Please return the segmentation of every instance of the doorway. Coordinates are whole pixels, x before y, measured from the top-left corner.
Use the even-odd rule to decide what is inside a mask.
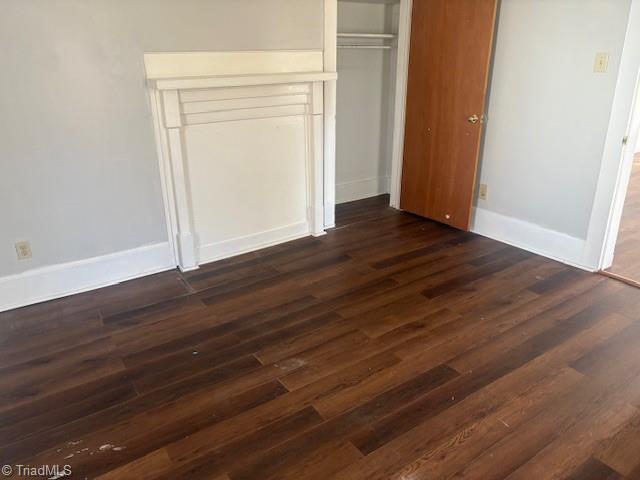
[[[622,152],[619,178],[611,215],[612,219],[609,229],[609,235],[611,240],[606,242],[603,274],[640,288],[640,71],[637,77],[635,93],[630,118]]]
[[[400,2],[383,3],[372,1],[354,1],[340,0],[338,4],[337,60],[336,153],[336,203],[341,204],[390,193],[390,179],[394,120],[395,88],[397,73],[397,62]]]
[[[325,31],[325,42],[331,36],[334,42],[325,43],[325,56],[330,59],[328,65],[338,72],[337,92],[326,97],[335,99],[336,120],[334,161],[325,166],[326,196],[330,204],[342,204],[382,195],[388,205],[398,209],[404,140],[404,127],[410,39],[412,0],[326,0],[330,6],[326,13],[334,18],[328,22],[329,30]],[[326,223],[327,228],[334,226],[333,218],[329,217]]]
[[[608,275],[629,284],[640,288],[640,140],[635,147],[627,191],[614,253],[613,264],[604,272]]]

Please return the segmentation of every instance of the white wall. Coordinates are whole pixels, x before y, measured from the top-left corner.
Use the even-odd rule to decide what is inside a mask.
[[[336,198],[338,203],[389,192],[389,181],[392,143],[392,127],[396,53],[388,50],[361,50],[339,49],[338,54],[336,164]],[[352,33],[397,32],[397,7],[381,4],[338,1],[338,31]],[[356,43],[360,40],[340,39],[340,43]]]
[[[557,240],[570,250],[586,237],[605,144],[629,13],[630,0],[503,0],[500,14],[485,145],[481,167],[481,182],[489,187],[488,201],[478,201],[477,229],[487,233],[486,219],[507,225],[502,236],[510,236],[509,228],[522,228],[522,223],[545,236],[557,234]],[[608,52],[610,57],[608,74],[593,73],[596,52]]]
[[[2,113],[0,141],[0,277],[43,266],[83,259],[166,241],[166,232],[151,115],[144,79],[143,52],[160,51],[282,49],[322,49],[323,0],[3,0],[0,21],[0,65],[0,109]],[[24,239],[32,242],[33,260],[17,262],[13,243]]]

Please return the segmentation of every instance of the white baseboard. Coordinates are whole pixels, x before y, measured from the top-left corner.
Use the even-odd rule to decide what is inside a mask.
[[[598,267],[585,264],[584,257],[586,246],[586,240],[575,237],[515,218],[506,216],[481,208],[476,208],[472,230],[474,233],[553,259],[587,271],[595,271]]]
[[[198,250],[200,264],[204,264],[242,254],[311,235],[309,223],[306,221],[301,222],[274,229],[256,233],[246,236],[200,246]]]
[[[324,208],[324,225],[325,229],[334,228],[335,226],[335,203],[325,203]]]
[[[377,177],[355,181],[340,183],[336,184],[336,203],[338,204],[358,200],[375,196],[382,194],[389,193],[389,188],[390,186],[389,177]]]
[[[172,251],[168,242],[164,242],[97,257],[35,269],[18,274],[0,277],[0,312],[49,300],[108,286],[136,278],[176,268]]]

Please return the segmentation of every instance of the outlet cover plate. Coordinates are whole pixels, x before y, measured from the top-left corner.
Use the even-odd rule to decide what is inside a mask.
[[[18,242],[15,245],[18,260],[24,260],[32,258],[32,253],[30,243],[26,241]]]

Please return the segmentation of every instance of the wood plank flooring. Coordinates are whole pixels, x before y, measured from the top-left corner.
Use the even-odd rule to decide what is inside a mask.
[[[414,479],[640,479],[640,291],[602,276],[590,274],[469,233],[464,233],[388,208],[386,196],[340,206],[337,228],[321,238],[307,238],[209,265],[185,275],[172,271],[92,292],[0,314],[0,451],[4,465],[71,465],[71,478],[128,479]]]
[[[634,164],[625,203],[622,220],[615,251],[614,262],[611,268],[607,269],[608,272],[621,276],[635,284],[640,286],[640,154],[637,154],[634,160]]]

